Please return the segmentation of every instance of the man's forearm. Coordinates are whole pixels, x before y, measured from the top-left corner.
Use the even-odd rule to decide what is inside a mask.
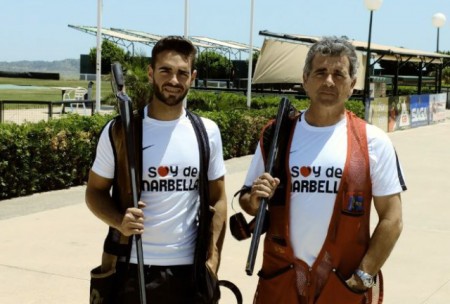
[[[250,192],[245,192],[247,193],[244,193],[240,196],[239,201],[241,207],[246,213],[250,215],[255,216],[258,210],[259,204],[254,202],[252,202],[252,200]]]
[[[214,207],[215,211],[212,218],[211,228],[212,230],[212,237],[209,250],[210,254],[208,262],[210,268],[216,273],[217,273],[220,263],[220,257],[226,231],[227,207],[226,199],[220,199],[215,203]]]
[[[401,219],[382,219],[378,224],[372,236],[367,253],[366,254],[360,264],[360,269],[370,274],[374,275],[379,272],[379,271],[391,253],[402,231],[402,223]]]
[[[114,228],[118,229],[122,221],[123,215],[115,207],[114,202],[108,193],[104,193],[97,190],[93,190],[88,188],[86,191],[86,202],[88,207],[92,213],[108,225]]]

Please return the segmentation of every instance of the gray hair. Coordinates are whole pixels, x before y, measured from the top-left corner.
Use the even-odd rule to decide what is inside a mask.
[[[319,41],[315,43],[311,46],[309,50],[305,61],[304,70],[303,69],[304,74],[309,75],[311,71],[312,67],[312,62],[316,54],[319,54],[323,56],[347,56],[349,60],[350,65],[349,70],[350,77],[354,78],[356,75],[358,67],[358,61],[355,48],[347,39],[343,38],[339,38],[335,36],[330,37],[324,37]]]

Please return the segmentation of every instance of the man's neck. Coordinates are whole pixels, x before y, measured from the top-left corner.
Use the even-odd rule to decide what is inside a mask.
[[[345,107],[341,108],[331,107],[314,107],[312,104],[309,109],[305,113],[305,118],[309,125],[317,127],[323,127],[330,126],[334,125],[340,121],[345,118]]]
[[[148,117],[158,120],[165,121],[169,121],[178,119],[182,114],[183,112],[183,105],[184,104],[180,103],[177,105],[173,106],[169,106],[164,103],[154,99],[149,103],[147,113]]]

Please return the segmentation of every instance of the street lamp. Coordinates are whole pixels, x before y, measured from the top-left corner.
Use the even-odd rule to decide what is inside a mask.
[[[364,3],[367,9],[370,10],[369,32],[368,36],[368,40],[366,56],[365,82],[364,88],[363,101],[365,105],[367,99],[371,100],[370,99],[369,89],[370,85],[370,72],[369,74],[370,68],[370,59],[371,55],[370,53],[371,39],[372,25],[373,15],[373,11],[378,10],[381,6],[383,0],[364,0]]]
[[[101,53],[102,47],[102,16],[103,4],[102,0],[98,0],[97,3],[97,43],[96,48],[97,46],[96,59],[96,111],[94,112],[99,113],[101,108],[101,59],[102,51]]]
[[[440,27],[444,26],[446,19],[445,15],[441,13],[437,13],[432,16],[432,22],[433,26],[437,28],[437,41],[436,52],[439,52],[439,31]]]
[[[445,15],[441,13],[437,13],[432,16],[432,22],[433,26],[437,28],[437,36],[436,53],[440,52],[439,51],[439,35],[440,27],[444,26],[446,19]],[[440,81],[441,83],[441,66],[440,64],[436,70],[436,77],[435,75],[436,81],[436,87],[435,85],[436,92],[440,92],[441,88]]]
[[[253,61],[253,30],[254,10],[254,0],[251,0],[250,21],[250,31],[249,52],[249,64],[248,68],[247,85],[247,107],[250,108],[251,106],[252,83],[252,71],[253,65],[252,67]]]

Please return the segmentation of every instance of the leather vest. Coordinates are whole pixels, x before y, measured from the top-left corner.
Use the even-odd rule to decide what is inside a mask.
[[[358,304],[381,303],[382,297],[382,290],[377,290],[376,302],[372,300],[374,291],[367,292],[363,295],[356,295],[355,300],[343,299],[340,303],[339,298],[342,292],[333,287],[329,287],[332,275],[337,275],[343,281],[351,276],[357,268],[366,252],[370,241],[370,211],[372,196],[371,188],[370,169],[366,131],[366,123],[350,112],[346,110],[347,126],[347,154],[344,168],[326,238],[323,246],[314,264],[310,266],[303,261],[295,257],[292,247],[289,225],[290,221],[290,204],[291,182],[289,166],[289,155],[291,143],[298,117],[291,120],[285,141],[281,146],[286,148],[279,152],[274,170],[274,175],[280,178],[280,185],[269,203],[270,222],[264,243],[263,267],[259,274],[260,277],[254,303],[297,303],[301,304],[326,303],[329,295],[323,295],[322,291],[330,294],[333,298],[332,303]],[[262,152],[264,157],[271,130],[270,124],[263,132],[260,142]],[[379,283],[377,288],[382,287],[380,275]],[[343,282],[341,287],[346,288]]]

